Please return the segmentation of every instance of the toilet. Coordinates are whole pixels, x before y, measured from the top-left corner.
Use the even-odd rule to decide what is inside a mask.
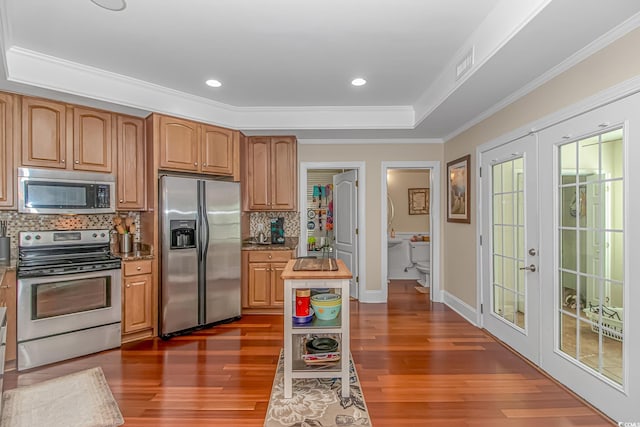
[[[412,263],[420,274],[420,278],[418,279],[418,283],[423,286],[428,287],[430,286],[430,242],[410,242],[410,258]]]

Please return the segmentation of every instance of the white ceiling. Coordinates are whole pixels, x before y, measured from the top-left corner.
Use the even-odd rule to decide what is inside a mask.
[[[640,1],[634,0],[341,0],[126,0],[127,8],[120,12],[107,11],[86,0],[3,0],[0,4],[4,69],[0,88],[143,115],[156,111],[240,129],[248,133],[295,133],[299,138],[330,139],[448,138],[544,81],[583,55],[639,26]],[[456,65],[473,48],[475,61],[472,70],[456,81]],[[369,83],[362,87],[351,87],[351,79],[364,76]],[[203,84],[209,78],[219,79],[224,86],[214,89]]]

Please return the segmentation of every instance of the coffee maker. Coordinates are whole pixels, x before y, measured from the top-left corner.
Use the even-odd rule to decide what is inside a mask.
[[[285,244],[284,227],[284,217],[279,217],[277,218],[271,218],[271,244]]]

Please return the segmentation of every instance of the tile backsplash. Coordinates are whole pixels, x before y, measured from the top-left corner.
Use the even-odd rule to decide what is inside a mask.
[[[250,217],[250,236],[253,237],[257,235],[258,224],[264,224],[264,229],[267,239],[271,240],[270,220],[273,218],[284,217],[284,223],[285,237],[298,237],[299,235],[300,224],[299,213],[297,212],[251,212]]]
[[[115,214],[89,215],[50,215],[28,214],[19,213],[14,211],[8,211],[4,212],[0,212],[0,220],[7,220],[7,236],[11,238],[11,252],[13,257],[17,256],[18,233],[22,231],[57,230],[88,229],[108,229],[110,230],[114,228],[113,218]],[[117,212],[120,217],[132,216],[136,225],[136,232],[133,240],[137,242],[140,240],[140,216],[138,212]]]

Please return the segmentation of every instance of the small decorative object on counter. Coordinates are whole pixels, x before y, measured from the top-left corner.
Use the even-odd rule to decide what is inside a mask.
[[[10,237],[7,236],[7,221],[3,219],[0,223],[0,265],[4,266],[8,266],[10,263],[11,254],[10,256]]]
[[[308,316],[310,308],[310,289],[296,289],[296,316]]]
[[[277,218],[271,218],[271,244],[285,244],[284,227],[284,217],[279,217]]]

